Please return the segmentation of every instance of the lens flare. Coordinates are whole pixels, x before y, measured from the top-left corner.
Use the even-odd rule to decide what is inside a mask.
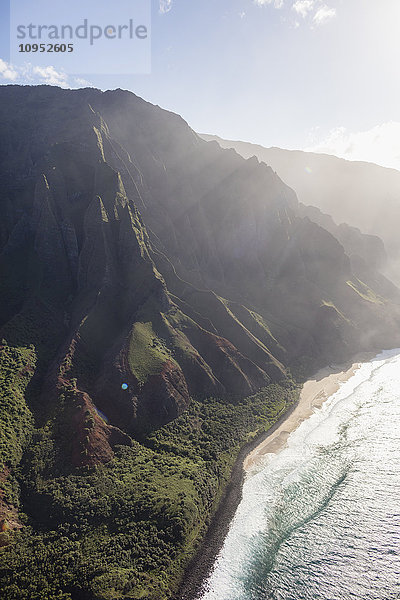
[[[94,407],[97,414],[107,425],[109,421],[106,415],[95,406],[96,407]]]

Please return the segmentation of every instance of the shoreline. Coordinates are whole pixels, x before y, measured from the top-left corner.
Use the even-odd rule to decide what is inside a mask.
[[[231,523],[242,497],[242,490],[245,477],[263,457],[266,453],[278,453],[285,445],[287,439],[292,432],[331,396],[339,389],[340,385],[348,380],[352,376],[362,363],[372,360],[379,351],[358,353],[345,363],[338,365],[330,365],[320,369],[310,378],[303,385],[298,401],[287,410],[276,422],[272,427],[241,449],[232,470],[230,479],[218,507],[211,520],[204,538],[186,570],[185,577],[178,594],[174,596],[175,600],[197,600],[215,562],[217,556],[223,545]]]
[[[376,352],[363,352],[352,358],[352,363],[348,362],[342,365],[334,365],[322,368],[309,379],[304,384],[300,394],[299,400],[291,414],[287,415],[283,423],[273,431],[269,430],[268,435],[255,449],[248,453],[243,463],[243,467],[246,473],[250,472],[263,456],[270,453],[277,453],[284,447],[290,434],[297,429],[302,422],[310,417],[316,409],[320,408],[326,400],[337,392],[341,385],[351,378],[362,363],[372,360],[376,356]]]

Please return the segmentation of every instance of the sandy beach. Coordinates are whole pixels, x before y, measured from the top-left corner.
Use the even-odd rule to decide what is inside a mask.
[[[312,415],[315,409],[320,408],[326,399],[333,395],[339,388],[341,384],[345,382],[352,376],[362,363],[370,360],[377,354],[373,352],[361,353],[355,357],[355,361],[351,364],[341,365],[331,365],[320,370],[310,379],[303,386],[297,406],[280,425],[253,450],[246,457],[243,463],[243,467],[246,472],[250,471],[265,454],[275,453],[284,447],[289,436],[302,422]]]

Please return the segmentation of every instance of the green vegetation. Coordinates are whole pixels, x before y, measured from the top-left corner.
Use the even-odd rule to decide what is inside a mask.
[[[25,312],[10,320],[2,330],[6,339],[2,339],[0,345],[0,501],[2,496],[10,509],[20,506],[19,486],[14,473],[17,471],[25,449],[34,434],[35,420],[46,420],[45,407],[38,404],[41,386],[41,379],[56,348],[63,330],[53,311],[47,310],[45,303],[41,304],[42,311],[37,318],[33,301],[25,306]],[[12,472],[6,477],[9,468]]]
[[[369,302],[376,304],[380,304],[380,305],[384,304],[384,299],[377,294],[369,287],[364,283],[358,279],[346,282],[348,286],[356,292],[360,297]]]
[[[350,321],[335,305],[332,301],[327,301],[323,300],[321,306],[324,307],[332,308],[343,320],[349,323],[350,323]]]
[[[13,543],[0,550],[0,579],[2,583],[2,600],[53,600],[139,598],[162,600],[171,597],[221,495],[240,448],[271,425],[297,397],[297,389],[289,384],[285,387],[271,385],[237,405],[210,398],[202,402],[194,402],[182,416],[147,437],[142,444],[133,441],[133,447],[118,447],[115,457],[109,464],[89,470],[60,472],[59,447],[68,434],[60,430],[69,401],[61,400],[57,413],[44,428],[36,431],[22,462],[19,480],[24,493],[24,510],[30,516],[27,526],[14,535]]]
[[[263,328],[270,337],[279,345],[278,340],[274,337],[268,324],[263,317],[254,311],[247,309],[244,306],[243,309],[248,311],[252,318],[256,321],[259,326]]]
[[[25,441],[32,431],[33,427],[33,417],[26,404],[24,393],[34,371],[36,355],[33,347],[25,348],[13,348],[8,345],[3,339],[0,348],[0,400],[1,404],[0,419],[0,472],[6,464],[14,468],[20,462]]]
[[[136,322],[133,327],[130,340],[128,360],[132,372],[140,383],[145,383],[150,375],[161,372],[164,363],[168,360],[173,360],[171,354],[164,341],[157,337],[153,330],[151,322]]]

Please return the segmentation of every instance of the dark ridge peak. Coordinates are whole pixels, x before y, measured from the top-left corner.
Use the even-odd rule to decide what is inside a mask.
[[[131,91],[119,88],[104,91],[98,88],[90,86],[79,88],[67,88],[45,84],[33,85],[8,84],[6,85],[0,85],[0,94],[14,93],[16,95],[22,95],[22,99],[33,97],[44,97],[54,99],[58,97],[63,97],[74,98],[78,101],[82,99],[95,98],[97,99],[102,98],[103,101],[120,102],[124,100],[130,102],[134,101],[141,104],[156,108],[155,106],[135,94]]]
[[[45,84],[34,85],[10,84],[5,85],[0,85],[0,93],[4,93],[7,91],[13,91],[17,92],[20,91],[24,93],[35,95],[41,95],[45,94],[48,96],[64,95],[94,94],[103,94],[102,90],[94,87],[76,88],[65,88],[63,87]]]
[[[133,105],[145,107],[152,111],[154,117],[158,113],[167,116],[177,124],[179,123],[189,129],[188,123],[183,118],[183,117],[176,113],[152,103],[138,96],[133,92],[129,90],[124,90],[118,87],[117,89],[109,90],[102,92],[102,100],[109,100],[111,104],[118,104],[118,109],[122,110],[125,106],[128,110]]]

